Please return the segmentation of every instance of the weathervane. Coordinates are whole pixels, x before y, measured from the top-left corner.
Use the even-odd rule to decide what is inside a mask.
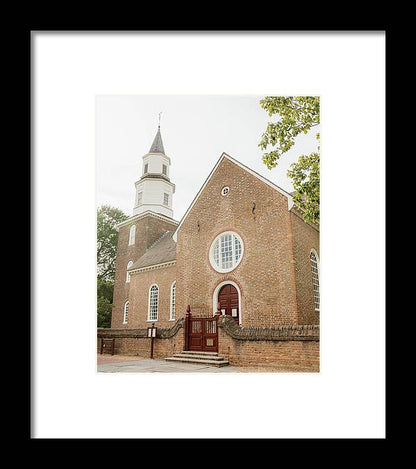
[[[158,127],[160,130],[160,124],[161,116],[162,112],[159,112],[159,120]]]

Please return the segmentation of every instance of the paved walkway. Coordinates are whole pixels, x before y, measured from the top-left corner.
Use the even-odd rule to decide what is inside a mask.
[[[133,357],[104,355],[98,355],[97,364],[97,371],[107,373],[140,373],[144,372],[157,373],[193,373],[197,372],[212,373],[229,373],[231,372],[238,373],[242,371],[237,367],[229,366],[220,367],[178,362],[171,362],[161,359],[141,359],[137,357]]]

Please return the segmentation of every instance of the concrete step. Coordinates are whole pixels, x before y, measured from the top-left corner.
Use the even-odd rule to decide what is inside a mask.
[[[192,363],[205,365],[218,366],[216,367],[229,365],[229,362],[224,357],[219,355],[218,352],[189,351],[182,351],[176,354],[172,357],[169,357],[164,360],[173,361],[187,363]]]
[[[193,358],[203,360],[212,360],[219,361],[224,360],[224,357],[218,355],[203,355],[199,353],[190,354],[186,352],[182,352],[178,354],[176,354],[172,357],[177,358]]]
[[[220,360],[214,360],[207,358],[204,357],[203,359],[199,358],[192,357],[183,357],[173,356],[175,357],[169,357],[164,359],[167,361],[173,361],[187,363],[193,363],[203,365],[208,365],[220,367],[229,365],[229,362],[222,357],[220,357]]]
[[[218,352],[197,351],[196,351],[181,351],[180,354],[196,355],[211,356],[218,356]]]

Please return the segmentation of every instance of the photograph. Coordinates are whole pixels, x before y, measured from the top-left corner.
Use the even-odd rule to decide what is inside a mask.
[[[225,95],[97,95],[96,102],[97,307],[97,371],[101,373],[152,372],[183,373],[320,372],[320,246],[319,237],[320,193],[320,96]]]

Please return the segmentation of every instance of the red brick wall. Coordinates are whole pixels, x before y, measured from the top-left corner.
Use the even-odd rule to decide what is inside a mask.
[[[220,343],[220,352],[225,358],[229,360],[230,365],[248,367],[269,368],[278,368],[284,371],[311,371],[315,372],[319,371],[319,342],[315,341],[239,341],[229,337],[224,338],[221,334]]]
[[[164,233],[169,230],[175,230],[177,225],[174,221],[170,222],[164,219],[148,215],[138,220],[133,220],[129,223],[120,227],[118,237],[118,241],[116,263],[115,282],[113,298],[113,303],[111,327],[114,328],[125,327],[123,324],[124,305],[125,301],[129,299],[130,288],[131,284],[126,282],[126,273],[127,265],[130,260],[134,262],[138,260],[153,243]],[[134,223],[136,227],[135,245],[128,246],[130,228]]]
[[[223,159],[178,231],[177,250],[177,311],[185,311],[187,304],[191,305],[192,314],[213,314],[213,293],[218,284],[225,280],[232,280],[240,286],[242,299],[240,307],[243,326],[286,324],[297,324],[297,312],[294,269],[291,243],[290,220],[287,198],[228,159]],[[230,273],[222,274],[217,272],[211,267],[208,256],[211,244],[217,235],[226,230],[236,231],[241,237],[244,244],[244,255],[239,265]],[[229,185],[230,191],[227,196],[221,196],[221,188]],[[253,213],[253,200],[256,205]]]
[[[128,355],[137,356],[145,358],[150,358],[151,343],[151,339],[146,337],[133,337],[135,335],[131,333],[132,337],[119,337],[115,336],[115,355]],[[154,339],[154,343],[153,358],[166,358],[180,352],[184,349],[184,330],[181,326],[176,334],[168,338],[158,338]],[[100,353],[101,341],[101,337],[111,337],[111,332],[115,332],[117,334],[120,330],[102,330],[98,332],[97,347],[97,352]],[[171,328],[173,323],[171,323]]]
[[[313,248],[319,254],[319,232],[313,227],[304,222],[296,212],[291,212],[291,218],[293,237],[293,246],[296,276],[296,284],[299,324],[319,324],[319,313],[315,311],[313,291],[312,274],[310,260],[310,253]]]
[[[173,266],[164,268],[135,273],[131,275],[129,298],[129,320],[126,326],[129,328],[147,328],[152,322],[147,321],[148,315],[149,289],[152,284],[157,284],[159,288],[158,319],[154,324],[158,327],[171,328],[175,321],[169,321],[170,311],[171,288],[172,282],[176,280],[176,266]],[[176,314],[177,319],[185,314]]]
[[[119,355],[136,356],[144,358],[150,358],[151,344],[151,338],[129,338],[123,337],[115,339],[115,354]],[[153,358],[166,358],[182,351],[184,347],[184,341],[183,330],[181,330],[175,337],[167,339],[154,339],[154,343]],[[98,353],[101,345],[101,339],[98,339]]]
[[[229,360],[231,365],[250,367],[269,368],[277,370],[308,371],[319,371],[319,325],[283,325],[272,327],[264,327],[244,328],[238,327],[234,321],[227,317],[219,317],[218,326],[218,335],[219,353]]]
[[[319,253],[319,232],[307,224],[296,214],[288,211],[287,198],[228,159],[223,159],[184,221],[178,233],[176,268],[172,267],[133,274],[130,283],[126,283],[126,268],[129,260],[135,261],[166,231],[175,229],[177,224],[150,215],[122,226],[119,235],[112,321],[112,328],[142,328],[148,325],[147,319],[149,287],[154,283],[159,284],[159,327],[169,327],[170,289],[172,283],[176,278],[176,318],[183,317],[189,303],[193,314],[213,315],[213,293],[221,282],[232,281],[238,285],[241,295],[240,311],[243,327],[258,326],[273,326],[279,324],[319,324],[319,317],[314,308],[312,278],[309,256],[312,247]],[[210,266],[209,249],[216,236],[226,230],[236,231],[244,242],[244,254],[239,265],[230,273],[218,273]],[[127,245],[131,223],[136,223],[136,243],[132,246]],[[127,298],[129,302],[129,322],[123,326],[123,308]],[[227,196],[221,196],[221,188],[229,185],[230,191]]]
[[[265,371],[269,369],[273,371],[286,371],[315,372],[319,371],[319,340],[239,340],[230,336],[223,328],[219,328],[219,353],[229,360],[230,365],[246,367],[255,371]],[[146,337],[133,337],[134,333],[129,337],[120,337],[116,336],[123,330],[108,330],[102,329],[98,331],[97,352],[100,353],[101,337],[111,337],[112,332],[115,338],[115,355],[129,355],[150,358],[150,339]],[[153,358],[164,358],[172,356],[184,349],[184,328],[181,327],[171,338],[155,338]]]
[[[219,328],[219,353],[229,360],[230,365],[248,367],[268,369],[268,367],[285,371],[311,371],[315,372],[319,371],[319,341],[315,340],[310,340],[306,341],[300,340],[239,340],[229,336],[222,328]]]

